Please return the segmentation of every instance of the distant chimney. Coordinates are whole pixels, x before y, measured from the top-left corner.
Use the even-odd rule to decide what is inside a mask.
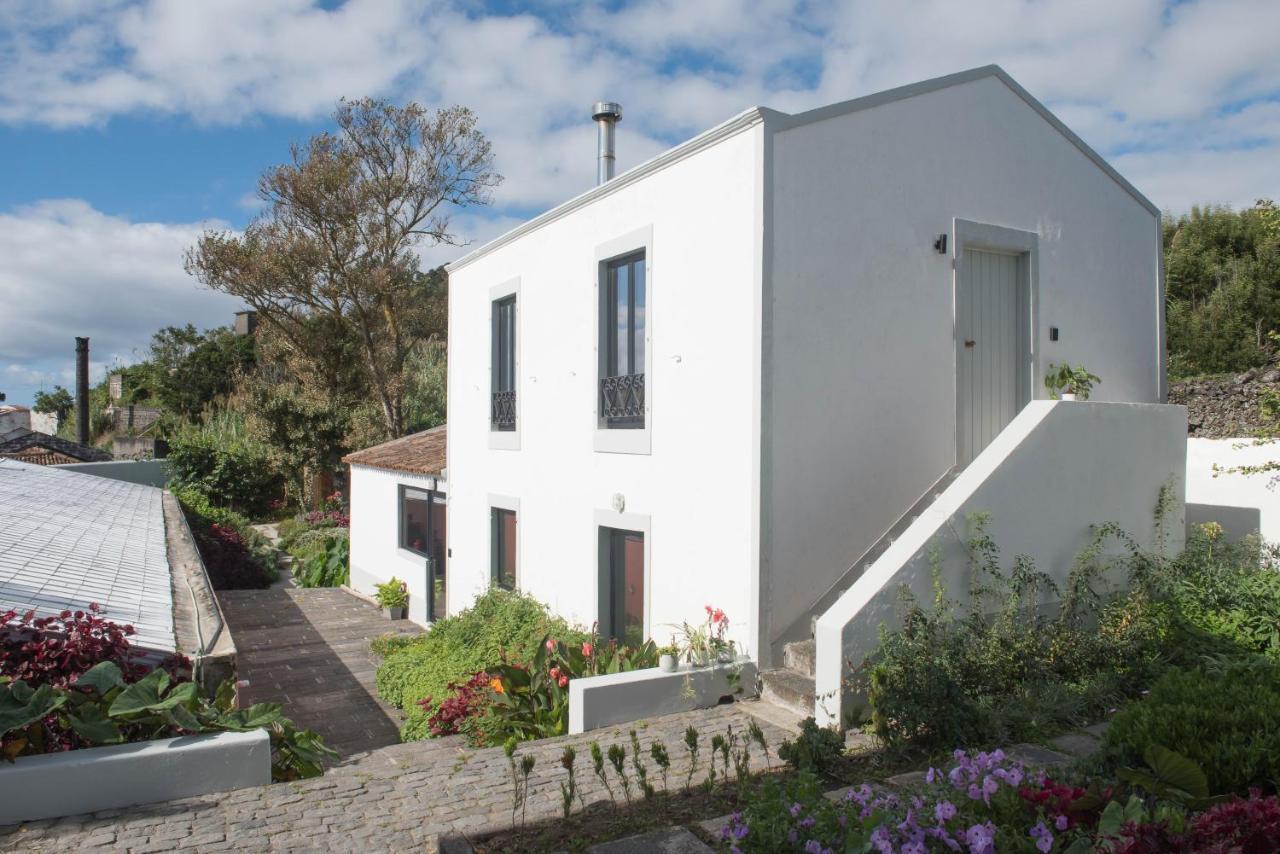
[[[233,330],[236,335],[246,335],[253,334],[257,326],[257,316],[256,311],[250,310],[243,310],[235,313]]]
[[[597,185],[601,185],[614,178],[615,156],[615,124],[622,119],[622,110],[620,104],[612,102],[597,102],[593,108],[593,120],[598,124],[598,160]]]
[[[89,337],[76,337],[76,398],[77,440],[80,444],[87,445],[89,440]]]

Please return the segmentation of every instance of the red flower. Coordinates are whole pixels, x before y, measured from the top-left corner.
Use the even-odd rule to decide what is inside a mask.
[[[558,680],[558,684],[561,689],[566,688],[569,682],[569,678],[565,675],[561,675]]]
[[[592,644],[590,642],[582,643],[582,652],[584,656],[591,656],[593,648]]]
[[[557,667],[552,667],[549,672],[552,679],[557,679],[560,675],[560,669]]]

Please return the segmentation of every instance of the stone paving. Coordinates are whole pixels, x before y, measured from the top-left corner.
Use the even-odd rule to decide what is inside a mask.
[[[454,834],[476,836],[511,825],[511,791],[507,759],[500,748],[466,750],[455,738],[384,747],[369,755],[380,757],[375,764],[363,760],[334,767],[322,778],[150,805],[0,828],[0,850],[42,852],[100,848],[139,853],[182,849],[205,851],[436,851],[441,837]],[[603,750],[615,742],[629,748],[628,726],[523,744],[516,756],[531,755],[537,760],[530,778],[527,817],[530,822],[560,815],[559,783],[566,778],[558,760],[566,743],[578,750],[577,779],[587,804],[610,799],[591,771],[589,743],[599,741]],[[646,753],[653,740],[665,742],[671,757],[670,784],[679,785],[690,765],[682,737],[687,726],[695,725],[703,736],[699,778],[704,774],[712,736],[732,725],[735,731],[747,728],[749,702],[651,719],[635,724],[653,783],[661,787],[660,777]],[[776,748],[788,734],[768,723],[763,726],[776,764]],[[763,770],[765,759],[755,749],[750,760],[753,771]]]
[[[237,648],[239,678],[250,682],[240,693],[242,704],[266,701],[283,703],[285,714],[300,727],[315,730],[344,758],[398,743],[399,712],[378,699],[374,682],[378,659],[369,648],[369,640],[389,631],[417,632],[421,630],[409,621],[388,622],[376,607],[336,587],[309,589],[282,586],[264,590],[219,591],[218,596]]]

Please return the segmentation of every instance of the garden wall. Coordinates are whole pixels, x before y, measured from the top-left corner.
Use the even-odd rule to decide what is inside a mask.
[[[967,543],[969,514],[989,513],[988,531],[1001,551],[1002,564],[1008,566],[1016,555],[1028,555],[1060,585],[1067,577],[1079,552],[1091,542],[1091,525],[1113,521],[1145,548],[1157,547],[1155,508],[1162,484],[1172,486],[1163,529],[1167,553],[1180,552],[1184,539],[1184,501],[1186,466],[1186,409],[1180,406],[1122,403],[1032,401],[816,623],[818,722],[837,723],[848,704],[841,685],[849,673],[846,662],[857,666],[875,649],[881,625],[891,629],[900,623],[899,594],[904,585],[925,602],[932,598],[932,563],[936,561],[949,597],[962,600],[969,583]]]
[[[628,723],[653,717],[715,706],[729,698],[736,700],[755,696],[757,668],[753,662],[743,659],[739,663],[696,668],[684,664],[674,673],[651,668],[570,680],[569,734],[576,734],[613,725]]]
[[[1213,471],[1216,465],[1220,469],[1261,465],[1280,458],[1280,442],[1259,443],[1248,438],[1209,439],[1190,438],[1188,442],[1187,459],[1187,526],[1209,522],[1219,522],[1230,539],[1237,540],[1249,534],[1259,533],[1269,542],[1280,543],[1280,493],[1271,485],[1277,473],[1244,474]]]

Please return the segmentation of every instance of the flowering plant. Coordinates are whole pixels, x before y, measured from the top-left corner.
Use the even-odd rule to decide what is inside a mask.
[[[733,661],[736,657],[735,643],[725,637],[729,627],[729,619],[721,609],[705,605],[706,619],[695,627],[686,622],[673,627],[676,631],[671,643],[677,648],[678,657],[694,665],[702,666],[721,661]]]

